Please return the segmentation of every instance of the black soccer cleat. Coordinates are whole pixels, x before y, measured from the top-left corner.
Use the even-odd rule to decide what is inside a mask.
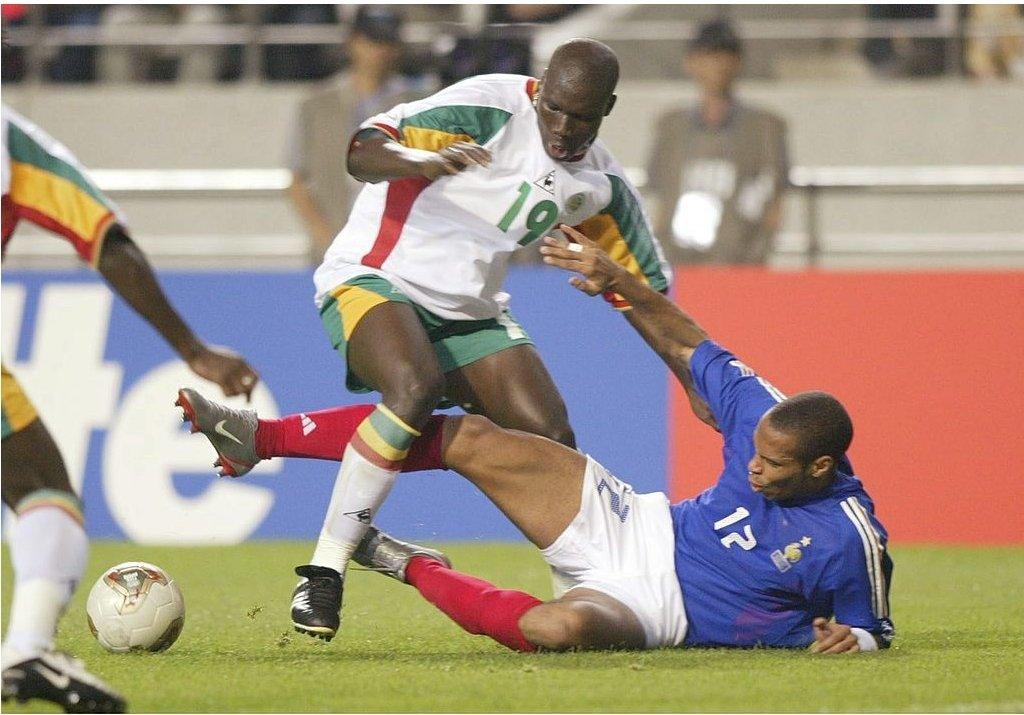
[[[297,566],[294,572],[302,578],[293,594],[291,613],[292,622],[296,631],[328,641],[332,639],[340,627],[340,613],[343,590],[343,579],[338,572],[330,568],[312,565]]]
[[[107,684],[86,670],[84,663],[78,659],[59,651],[51,651],[10,664],[4,668],[2,675],[2,700],[6,702],[12,699],[22,703],[36,698],[57,704],[69,713],[123,713],[127,710],[125,700]]]

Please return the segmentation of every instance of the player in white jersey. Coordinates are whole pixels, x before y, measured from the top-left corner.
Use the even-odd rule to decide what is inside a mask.
[[[574,447],[565,404],[528,336],[507,311],[508,296],[501,291],[511,253],[545,236],[558,222],[576,226],[644,282],[663,292],[670,277],[634,188],[596,135],[602,121],[614,105],[619,62],[610,48],[591,40],[573,40],[557,49],[542,80],[516,75],[486,75],[465,80],[422,100],[404,104],[369,119],[352,139],[347,160],[350,173],[367,183],[315,276],[316,301],[333,345],[347,362],[349,389],[380,392],[383,400],[366,419],[347,448],[312,562],[295,570],[302,578],[293,598],[292,619],[297,630],[330,640],[338,629],[344,570],[434,408],[445,398],[504,427],[535,433]],[[207,406],[185,390],[181,405],[219,449],[224,474],[243,475],[262,454],[256,447],[263,442],[255,418],[225,416],[229,429],[252,449],[225,442],[212,429]],[[319,436],[313,431],[283,445],[286,451],[308,455]]]
[[[472,141],[490,154],[454,175],[443,175],[432,182],[420,176],[368,185],[361,193],[346,224],[333,243],[315,277],[318,306],[331,297],[331,291],[357,275],[382,275],[420,306],[448,320],[480,320],[500,317],[506,295],[500,292],[511,253],[545,236],[558,222],[577,226],[602,213],[611,219],[614,211],[605,211],[616,200],[622,207],[617,218],[643,222],[638,202],[621,167],[599,141],[572,161],[549,157],[538,123],[536,80],[524,76],[495,74],[469,78],[424,100],[404,104],[368,120],[363,128],[404,140],[405,145],[433,149],[455,141]],[[653,243],[646,245],[628,227],[620,227],[623,248],[636,250],[644,275],[665,280]]]

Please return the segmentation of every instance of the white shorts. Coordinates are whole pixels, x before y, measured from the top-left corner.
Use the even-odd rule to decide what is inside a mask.
[[[567,528],[542,554],[552,569],[558,597],[570,589],[587,588],[601,592],[621,602],[635,614],[644,628],[647,648],[681,645],[686,634],[687,624],[681,589],[675,572],[674,553],[674,533],[668,499],[664,493],[636,494],[631,487],[610,474],[604,467],[588,456],[579,512]]]

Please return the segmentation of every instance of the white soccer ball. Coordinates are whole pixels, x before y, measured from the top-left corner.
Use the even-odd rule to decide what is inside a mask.
[[[161,568],[145,562],[125,562],[109,568],[97,581],[89,593],[86,608],[90,630],[105,649],[117,653],[133,651],[161,651],[171,646],[179,636],[184,624],[185,606],[181,592],[176,582]]]

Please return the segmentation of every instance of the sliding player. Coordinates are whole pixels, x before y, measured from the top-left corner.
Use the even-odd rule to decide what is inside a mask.
[[[12,374],[2,367],[2,500],[18,516],[9,543],[16,584],[2,653],[3,701],[39,698],[57,703],[70,712],[123,712],[124,699],[85,669],[81,661],[53,649],[57,622],[85,569],[88,547],[81,502],[73,490],[56,444]],[[250,394],[258,380],[256,373],[240,357],[205,345],[189,328],[166,299],[146,259],[129,236],[122,213],[97,188],[70,152],[32,123],[4,106],[2,112],[3,156],[2,240],[4,248],[22,218],[67,239],[82,258],[96,267],[113,289],[160,333],[196,374],[219,384],[226,395]]]
[[[311,562],[296,569],[301,579],[293,597],[292,622],[299,631],[329,640],[338,630],[345,567],[401,468],[410,447],[443,397],[502,426],[542,435],[574,447],[565,404],[527,334],[512,318],[502,286],[511,253],[540,240],[558,221],[576,225],[644,282],[661,291],[668,286],[668,273],[635,191],[609,152],[596,140],[599,127],[614,105],[619,62],[610,48],[592,40],[573,40],[558,48],[541,82],[520,75],[487,75],[467,79],[425,99],[401,105],[367,120],[352,141],[348,157],[349,172],[368,184],[359,195],[350,216],[315,275],[317,305],[333,346],[347,362],[347,386],[354,391],[379,391],[382,399],[347,450]],[[252,462],[222,460],[225,473],[244,474]]]
[[[638,494],[592,459],[542,437],[501,428],[478,416],[431,418],[424,436],[412,443],[408,468],[452,468],[477,485],[541,552],[568,589],[548,603],[454,571],[441,553],[392,539],[372,528],[354,554],[354,560],[409,584],[469,632],[487,635],[514,650],[644,648],[686,645],[804,647],[823,653],[850,653],[887,647],[894,633],[887,605],[892,563],[886,550],[887,535],[845,453],[852,439],[852,422],[839,401],[823,392],[807,392],[788,398],[707,336],[691,317],[621,268],[582,234],[563,226],[576,245],[550,240],[542,250],[548,263],[583,274],[571,283],[591,295],[612,289],[631,302],[630,321],[707,411],[723,436],[725,465],[717,484],[699,496],[671,506],[663,493]],[[359,418],[370,408],[361,405],[318,415],[335,440],[354,439]],[[272,434],[290,420],[255,423],[265,447],[273,447]],[[227,414],[202,400],[203,417],[221,419]]]

